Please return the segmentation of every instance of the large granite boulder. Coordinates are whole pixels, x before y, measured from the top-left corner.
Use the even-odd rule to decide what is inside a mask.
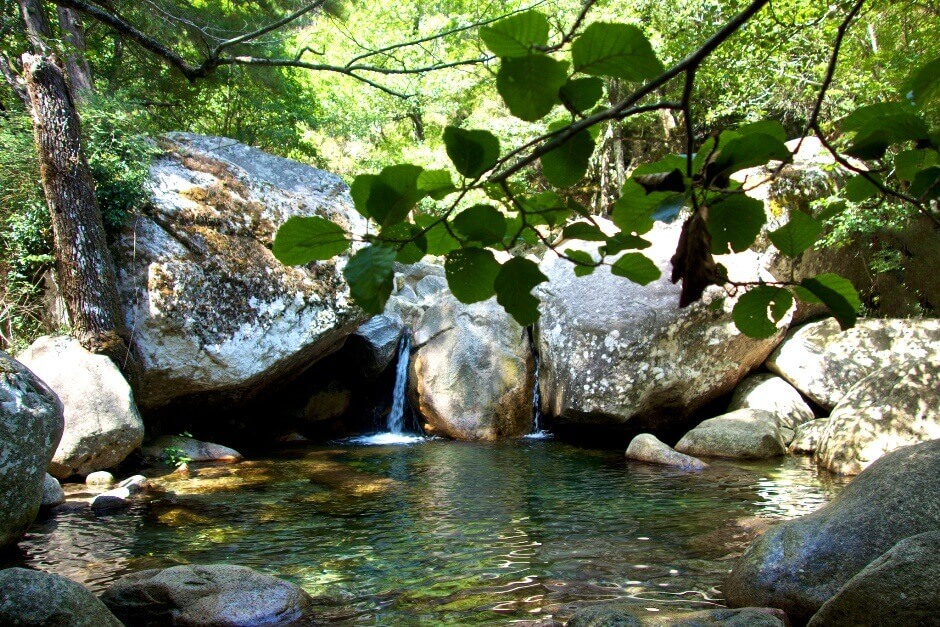
[[[670,283],[671,263],[681,227],[660,223],[646,236],[653,245],[644,251],[662,271],[661,278],[644,287],[614,275],[604,266],[586,277],[576,277],[569,262],[550,252],[539,267],[550,280],[539,287],[542,315],[538,328],[539,351],[541,359],[540,384],[542,410],[557,424],[627,425],[631,428],[654,430],[685,418],[695,410],[731,390],[751,370],[762,363],[784,333],[762,340],[751,339],[736,330],[731,315],[734,299],[717,300],[726,294],[716,288],[707,292],[704,301],[679,309],[680,286]],[[755,254],[743,253],[718,257],[733,280],[752,281],[764,277]],[[560,250],[577,249],[596,255],[597,245],[573,240],[559,244]]]
[[[805,623],[856,574],[904,538],[937,530],[940,526],[940,499],[931,498],[940,492],[940,439],[900,449],[881,458],[860,474],[830,503],[812,514],[776,525],[759,537],[736,563],[724,587],[725,600],[733,607],[763,606],[780,608],[798,624]]]
[[[5,353],[0,352],[0,549],[18,541],[35,519],[43,499],[46,471],[63,431],[63,412],[61,403],[53,391],[25,367]]]
[[[242,400],[332,351],[366,319],[351,303],[342,271],[348,256],[288,268],[275,259],[270,249],[276,229],[292,216],[321,216],[331,219],[358,236],[365,233],[365,220],[353,210],[347,187],[338,176],[222,138],[177,133],[166,136],[161,143],[166,152],[152,163],[150,174],[151,201],[142,214],[131,221],[113,246],[120,291],[139,356],[143,374],[137,401],[143,407],[155,407],[192,394],[209,395],[215,403]]]
[[[940,530],[906,538],[868,565],[852,578],[830,599],[822,606],[809,623],[810,627],[823,627],[831,625],[850,625],[860,627],[876,626],[929,625],[940,622]]]
[[[127,575],[116,581],[101,597],[104,602],[126,625],[168,625],[209,627],[250,627],[256,625],[289,624],[301,618],[313,599],[304,590],[295,584],[237,565],[218,564],[205,566],[187,565],[141,571]]]
[[[776,422],[776,416],[767,411],[756,409],[741,409],[710,419],[706,420],[684,435],[676,445],[676,450],[687,455],[745,459],[765,459],[781,456],[786,453],[786,447]]]
[[[62,576],[15,567],[0,571],[0,624],[13,626],[48,627],[122,627],[121,623],[95,595],[81,585]]]
[[[412,405],[427,422],[426,429],[433,434],[461,440],[490,440],[524,435],[532,429],[534,382],[534,358],[526,330],[513,320],[494,299],[469,305],[462,304],[447,291],[441,290],[434,295],[434,303],[424,313],[414,330],[414,347],[410,369],[409,394]]]
[[[659,612],[650,612],[645,608],[636,604],[620,603],[607,603],[582,608],[566,623],[567,627],[706,627],[714,625],[728,627],[784,627],[790,625],[781,611],[768,608],[718,608],[695,611]]]
[[[122,461],[141,444],[144,434],[144,426],[129,385],[116,365],[107,357],[89,352],[75,339],[64,336],[45,336],[38,339],[19,356],[20,360],[52,388],[64,405],[65,429],[49,468],[50,474],[61,479],[74,475],[87,475],[93,471],[113,467]]]
[[[835,407],[821,436],[816,453],[816,462],[831,471],[841,474],[857,474],[881,456],[900,447],[940,438],[940,355],[932,359],[908,361],[891,365],[874,372],[857,383]]]
[[[795,388],[780,377],[772,374],[763,373],[748,376],[736,387],[728,408],[729,412],[741,409],[758,409],[767,411],[775,415],[779,427],[795,429],[802,424],[813,420],[815,416],[813,411],[805,400]]]
[[[868,375],[891,364],[909,359],[924,360],[929,357],[940,358],[940,319],[860,319],[853,328],[843,331],[833,318],[793,328],[767,361],[767,367],[787,380],[802,393],[827,410],[832,410],[856,383]]]

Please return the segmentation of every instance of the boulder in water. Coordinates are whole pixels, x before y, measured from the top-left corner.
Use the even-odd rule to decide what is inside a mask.
[[[689,470],[699,470],[707,467],[707,464],[696,458],[680,453],[667,445],[651,434],[640,434],[633,438],[628,447],[625,454],[626,458],[653,464],[672,466]]]
[[[95,595],[81,585],[62,576],[15,567],[0,571],[0,624],[30,627],[122,627],[121,623]]]
[[[763,459],[781,456],[786,453],[786,448],[776,423],[776,416],[767,411],[756,409],[742,409],[704,421],[684,435],[676,446],[676,450],[689,455],[747,459]]]
[[[237,450],[217,444],[198,440],[184,436],[166,436],[161,436],[142,448],[143,455],[148,458],[167,461],[173,457],[186,458],[186,461],[195,462],[211,461],[234,462],[240,461],[243,457]]]

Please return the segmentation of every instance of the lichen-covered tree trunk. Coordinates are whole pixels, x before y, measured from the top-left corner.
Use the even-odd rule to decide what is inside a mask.
[[[79,120],[64,74],[52,54],[26,54],[22,58],[27,88],[30,96],[35,140],[40,166],[41,180],[52,221],[56,259],[56,267],[76,338],[89,350],[110,356],[132,380],[134,368],[128,347],[128,335],[117,292],[115,270],[107,245],[93,180],[81,146]]]

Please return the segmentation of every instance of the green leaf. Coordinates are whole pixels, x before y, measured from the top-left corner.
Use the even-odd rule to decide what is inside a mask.
[[[844,191],[846,200],[858,203],[880,195],[880,189],[865,177],[861,175],[855,175],[847,180]]]
[[[400,222],[405,219],[410,211],[425,194],[417,188],[417,180],[423,170],[418,166],[406,164],[385,167],[376,179],[372,180],[366,205],[369,215],[381,226],[386,226]]]
[[[915,104],[922,109],[928,104],[940,96],[940,56],[920,67],[915,73],[911,81],[911,96]]]
[[[773,120],[762,120],[756,122],[745,124],[734,129],[730,132],[738,136],[743,136],[753,134],[764,134],[776,139],[781,143],[786,142],[787,138],[785,129],[779,121]],[[733,138],[733,137],[722,138],[724,142]]]
[[[925,200],[936,199],[940,198],[940,168],[936,167],[932,167],[917,174],[909,189],[909,193],[916,198]]]
[[[476,205],[461,212],[453,220],[453,225],[458,232],[468,240],[480,242],[484,244],[490,244],[502,241],[506,233],[507,223],[504,215],[495,208],[489,205]]]
[[[553,227],[563,222],[573,211],[556,192],[548,191],[533,196],[519,197],[518,201],[524,210],[530,225],[546,224]]]
[[[898,178],[908,181],[913,181],[921,170],[940,164],[940,152],[933,149],[914,149],[900,152],[896,155],[894,163],[895,168]]]
[[[607,239],[607,243],[601,247],[600,252],[605,255],[613,255],[628,249],[642,250],[650,247],[652,243],[642,238],[626,233],[619,233]]]
[[[416,215],[415,222],[423,229],[429,229],[424,235],[426,242],[426,250],[427,254],[436,255],[444,255],[460,247],[460,243],[448,232],[447,228],[443,222],[438,222],[439,218],[428,215]],[[435,226],[430,227],[431,223]]]
[[[363,174],[355,177],[350,188],[350,193],[357,211],[361,215],[366,218],[371,218],[367,205],[373,183],[378,180],[378,176],[371,174]]]
[[[417,181],[417,186],[418,190],[439,201],[456,190],[451,178],[450,172],[446,170],[424,170],[419,175]]]
[[[514,57],[525,56],[533,52],[533,48],[546,46],[549,34],[549,22],[544,15],[536,11],[526,11],[501,20],[490,26],[484,26],[479,29],[480,36],[487,48],[496,55],[500,57]]]
[[[285,265],[301,265],[316,260],[326,260],[346,251],[350,244],[344,230],[330,220],[317,216],[306,217],[292,216],[277,231],[273,245],[273,255]]]
[[[466,130],[450,126],[444,129],[443,138],[448,156],[459,173],[468,178],[476,178],[494,166],[499,158],[499,141],[491,132],[480,130]]]
[[[445,272],[449,287],[454,296],[462,303],[469,304],[485,300],[493,296],[495,292],[494,281],[500,270],[500,266],[490,250],[477,248],[462,248],[449,252],[445,261]]]
[[[575,275],[579,277],[590,275],[594,271],[598,264],[590,254],[584,251],[573,249],[568,249],[564,251],[564,255],[570,258],[573,262],[573,270]]]
[[[766,215],[762,202],[742,194],[733,194],[726,196],[709,207],[707,225],[712,238],[712,254],[726,254],[730,252],[741,252],[750,248],[766,221]]]
[[[587,131],[580,131],[560,146],[549,152],[541,157],[542,172],[548,182],[557,187],[564,188],[575,184],[585,176],[594,150],[594,142]]]
[[[523,257],[514,257],[501,266],[494,282],[497,300],[510,315],[522,326],[528,326],[537,322],[539,315],[538,307],[539,299],[531,294],[531,290],[539,284],[549,279],[541,272],[537,264]]]
[[[682,173],[679,169],[675,169],[669,172],[664,172],[653,174],[642,174],[638,175],[634,172],[631,177],[635,181],[644,188],[646,193],[661,192],[666,192],[685,193],[686,189],[685,179]]]
[[[368,313],[381,314],[393,287],[393,269],[397,254],[394,248],[382,245],[372,245],[359,250],[349,261],[344,270],[344,275],[350,286],[350,291],[357,304]]]
[[[656,77],[664,71],[663,65],[657,58],[648,40],[640,29],[633,25],[597,22],[588,26],[572,45],[572,57],[575,71],[594,76],[607,76],[632,81],[642,81]]]
[[[641,253],[626,253],[619,258],[612,266],[611,271],[614,275],[625,277],[638,284],[645,285],[660,278],[661,273],[658,267],[647,257]]]
[[[790,215],[789,220],[786,224],[768,234],[770,240],[784,255],[795,257],[814,244],[823,231],[823,227],[821,221],[799,210],[793,210]]]
[[[416,224],[404,223],[399,223],[382,229],[379,235],[381,240],[398,251],[396,261],[406,264],[415,263],[423,258],[427,250],[427,242],[422,232],[422,228]]]
[[[793,298],[790,292],[783,288],[767,286],[759,286],[748,291],[739,298],[733,309],[732,315],[736,326],[741,332],[750,337],[760,339],[773,336],[778,330],[777,323],[782,320],[793,304]]]
[[[590,241],[606,241],[607,237],[598,227],[588,222],[583,221],[579,221],[566,226],[563,231],[563,238]]]
[[[586,111],[598,102],[603,95],[604,80],[596,77],[585,77],[583,78],[570,78],[561,88],[559,94],[561,100],[566,106],[575,111],[580,112]]]
[[[615,225],[625,233],[640,235],[648,232],[654,225],[653,214],[659,207],[680,195],[667,192],[656,192],[647,194],[642,187],[634,180],[628,179],[622,188],[620,197],[615,204],[612,213],[611,218]]]
[[[545,116],[555,105],[560,103],[559,91],[567,79],[567,63],[558,61],[544,55],[529,55],[524,57],[503,58],[496,79],[497,90],[513,115],[523,120],[534,122]]]
[[[668,173],[678,169],[683,174],[686,169],[686,159],[684,155],[668,155],[657,161],[640,165],[632,171],[631,176],[659,174],[662,173]]]
[[[850,146],[846,151],[847,154],[864,159],[882,158],[889,146],[902,142],[929,139],[929,131],[925,123],[909,105],[888,102],[860,107],[841,120],[843,131],[855,133]]]
[[[761,131],[744,135],[731,140],[722,146],[712,162],[706,165],[705,171],[707,184],[746,168],[764,165],[773,160],[789,163],[792,159],[792,155],[782,141]]]
[[[800,285],[827,306],[837,320],[843,330],[853,327],[856,321],[856,314],[861,305],[858,295],[850,281],[836,274],[826,273],[802,280]]]

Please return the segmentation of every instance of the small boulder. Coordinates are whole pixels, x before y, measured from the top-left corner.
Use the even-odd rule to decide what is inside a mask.
[[[768,369],[780,375],[801,392],[826,410],[832,410],[856,383],[877,370],[901,361],[937,358],[940,342],[940,319],[860,319],[853,328],[843,331],[833,318],[792,328],[783,343],[771,354],[766,363]]]
[[[125,487],[119,487],[97,495],[91,500],[90,505],[91,509],[97,513],[101,513],[113,510],[119,510],[129,506],[130,504],[129,500],[131,493],[129,489]]]
[[[300,619],[312,601],[311,597],[299,586],[246,567],[224,564],[202,566],[187,565],[141,571],[127,575],[116,581],[102,596],[104,603],[127,625],[227,626],[234,627],[288,623]]]
[[[42,508],[52,508],[65,502],[65,496],[63,488],[57,479],[46,473],[43,485],[42,496],[40,504]]]
[[[796,623],[805,623],[853,577],[874,560],[906,537],[940,529],[940,499],[930,497],[940,493],[940,439],[900,449],[879,459],[859,475],[828,504],[812,514],[777,524],[754,541],[734,566],[724,588],[726,600],[731,607],[764,606],[781,608]]]
[[[507,314],[494,298],[470,305],[462,304],[447,291],[439,291],[414,330],[414,350],[410,368],[409,393],[412,405],[426,419],[430,433],[459,440],[491,440],[525,435],[532,429],[534,382],[534,358],[526,331]]]
[[[151,459],[167,461],[174,457],[178,459],[186,458],[186,461],[195,462],[211,461],[232,462],[242,461],[243,457],[237,450],[217,444],[205,442],[184,436],[175,436],[165,435],[159,437],[141,449],[144,456]]]
[[[648,463],[676,467],[689,470],[700,470],[706,468],[707,464],[696,458],[678,452],[667,445],[651,434],[641,434],[632,439],[625,453],[627,458]]]
[[[42,501],[47,467],[56,449],[63,430],[63,412],[61,403],[53,391],[24,366],[5,353],[0,352],[0,549],[19,540],[35,519]]]
[[[676,450],[689,455],[747,459],[765,459],[784,455],[786,451],[780,432],[776,425],[776,417],[769,412],[757,409],[741,409],[710,419],[706,420],[690,431],[677,443]]]
[[[372,318],[358,328],[356,332],[350,339],[351,341],[359,338],[366,347],[361,364],[363,374],[368,377],[373,377],[381,373],[396,359],[398,352],[398,345],[404,331],[404,326],[401,321],[394,317],[383,314]]]
[[[105,471],[96,471],[88,474],[86,477],[85,482],[87,486],[96,488],[109,487],[115,483],[115,478],[112,473]]]
[[[74,475],[86,475],[96,470],[110,468],[118,464],[140,445],[144,434],[144,425],[136,406],[131,388],[118,368],[109,358],[89,352],[75,339],[63,336],[45,336],[38,339],[19,356],[20,360],[48,384],[62,400],[64,406],[65,426],[63,435],[49,469],[50,474],[61,479]]]
[[[925,625],[936,624],[940,618],[940,530],[906,538],[868,565],[852,578],[830,599],[822,606],[809,623],[810,627],[822,627],[830,625],[872,626],[877,625]]]
[[[118,488],[124,488],[128,490],[131,495],[143,492],[145,492],[151,488],[151,484],[149,480],[142,475],[134,475],[123,480],[118,484]]]
[[[83,586],[64,577],[43,572],[14,567],[0,571],[0,624],[36,627],[56,626],[65,627],[122,627],[121,623],[98,598]]]
[[[764,373],[748,376],[736,387],[728,408],[729,412],[741,409],[761,409],[770,412],[776,416],[778,426],[792,429],[815,418],[814,412],[796,389],[779,376]]]
[[[817,463],[831,471],[841,474],[857,474],[881,456],[900,447],[940,438],[940,354],[934,359],[907,361],[878,370],[858,382],[835,407],[820,438],[816,454]]]
[[[796,428],[794,437],[788,448],[788,452],[792,454],[812,454],[816,452],[820,438],[829,423],[829,418],[821,418],[803,424]]]

